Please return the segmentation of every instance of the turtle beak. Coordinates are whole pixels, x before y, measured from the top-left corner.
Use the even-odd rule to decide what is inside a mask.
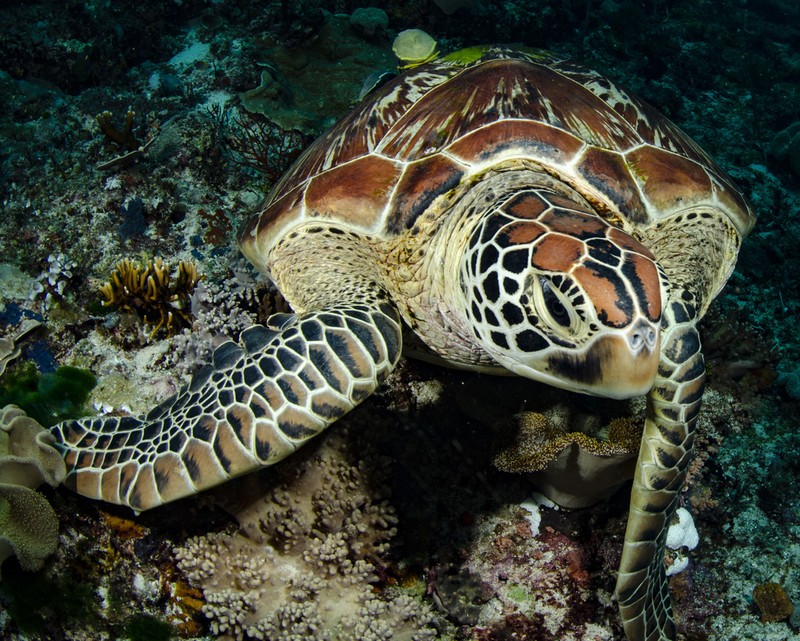
[[[580,354],[561,352],[550,355],[544,370],[544,380],[557,386],[592,395],[617,399],[623,399],[646,394],[652,387],[658,370],[660,355],[660,334],[658,325],[640,318],[634,325],[623,330],[604,333],[598,337]]]
[[[645,394],[651,389],[655,379],[659,363],[660,332],[657,325],[641,319],[624,333],[609,335],[601,338],[593,349],[606,354],[601,359],[603,363],[600,379],[593,392],[612,398],[628,398]]]

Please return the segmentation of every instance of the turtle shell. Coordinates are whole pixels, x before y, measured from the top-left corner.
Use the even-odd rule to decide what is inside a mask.
[[[707,206],[723,212],[741,237],[748,232],[756,220],[744,199],[715,162],[672,122],[601,75],[541,51],[486,47],[465,49],[408,72],[380,88],[316,142],[298,160],[269,194],[265,208],[246,222],[239,235],[242,252],[259,268],[266,271],[270,249],[290,230],[307,222],[331,221],[365,235],[387,239],[410,230],[435,199],[490,166],[514,158],[528,160],[572,186],[594,204],[601,215],[627,231],[651,227],[683,210]]]

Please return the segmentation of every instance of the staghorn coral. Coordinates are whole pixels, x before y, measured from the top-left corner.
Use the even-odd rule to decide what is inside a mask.
[[[67,472],[61,456],[53,446],[54,438],[37,423],[16,406],[9,405],[0,410],[0,563],[10,556],[15,555],[23,569],[33,571],[41,568],[45,558],[55,551],[58,540],[58,520],[52,508],[45,498],[34,489],[44,483],[55,486],[62,482]]]
[[[271,641],[291,641],[312,638],[322,641],[334,641],[358,638],[367,641],[419,641],[436,638],[430,610],[408,595],[387,591],[377,594],[378,569],[384,565],[396,520],[393,510],[385,500],[386,491],[381,478],[384,462],[368,455],[354,463],[347,459],[345,430],[339,429],[313,451],[300,453],[286,466],[270,470],[283,478],[265,494],[258,487],[256,500],[245,499],[240,487],[235,504],[226,507],[240,523],[238,531],[214,533],[191,538],[175,551],[178,565],[192,585],[203,589],[205,602],[202,610],[210,621],[211,632],[223,639],[267,639]],[[260,485],[258,479],[247,478],[241,482]]]
[[[108,282],[99,289],[104,299],[102,305],[136,312],[145,324],[155,325],[150,335],[154,336],[162,328],[170,335],[178,330],[192,325],[190,302],[191,294],[203,276],[198,274],[194,261],[180,261],[174,283],[170,282],[170,267],[159,258],[155,258],[146,266],[142,266],[132,260],[126,259],[118,263]]]

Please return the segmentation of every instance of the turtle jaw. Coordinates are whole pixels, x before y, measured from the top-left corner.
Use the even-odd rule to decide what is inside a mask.
[[[610,332],[597,337],[583,352],[558,351],[548,356],[546,365],[541,370],[549,377],[552,385],[592,395],[616,399],[623,399],[647,394],[652,387],[658,370],[660,337],[658,332],[649,327],[647,338],[641,338],[641,327],[637,326],[624,333]]]
[[[505,367],[520,376],[566,390],[590,395],[614,399],[625,399],[647,394],[654,384],[660,360],[660,333],[656,324],[641,323],[624,331],[608,331],[596,337],[582,350],[552,347],[536,357],[521,358],[495,352],[494,357]],[[642,336],[643,329],[647,333]]]

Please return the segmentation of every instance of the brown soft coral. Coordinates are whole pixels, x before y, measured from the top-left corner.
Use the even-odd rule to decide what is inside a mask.
[[[62,482],[66,473],[65,465],[58,451],[53,447],[54,439],[48,432],[16,406],[8,405],[0,411],[0,562],[15,554],[24,570],[36,570],[42,567],[45,558],[54,552],[58,542],[58,520],[52,508],[44,497],[34,490],[45,482],[54,487]]]

